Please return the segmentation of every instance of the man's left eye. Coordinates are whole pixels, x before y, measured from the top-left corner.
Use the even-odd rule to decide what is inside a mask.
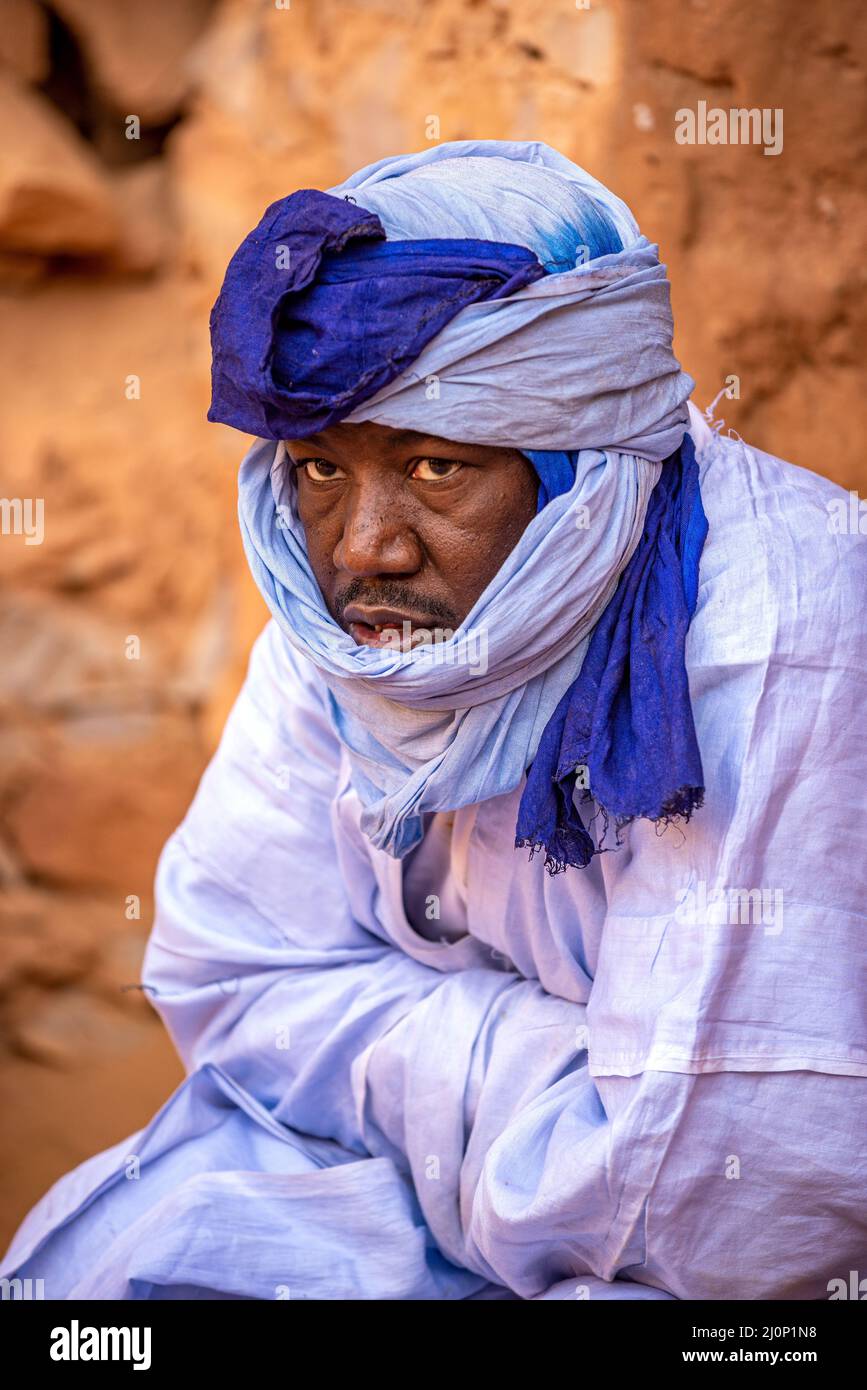
[[[413,469],[411,476],[421,481],[436,481],[451,476],[463,466],[460,461],[434,458],[424,458],[418,460]]]

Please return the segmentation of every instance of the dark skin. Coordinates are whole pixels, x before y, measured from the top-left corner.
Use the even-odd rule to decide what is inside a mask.
[[[403,633],[401,646],[446,639],[461,623],[515,545],[535,513],[539,479],[528,459],[518,450],[456,443],[439,437],[367,423],[338,423],[305,440],[285,440],[290,463],[296,469],[299,514],[305,531],[309,561],[331,616],[359,643],[375,646],[396,645],[398,629]]]

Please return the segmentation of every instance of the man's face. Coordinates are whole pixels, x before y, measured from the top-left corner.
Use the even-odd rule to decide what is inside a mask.
[[[401,635],[400,647],[413,645],[413,632],[422,641],[445,639],[458,627],[517,542],[536,510],[538,478],[528,459],[518,450],[459,444],[438,437],[367,423],[338,423],[305,440],[285,440],[298,485],[298,509],[306,536],[308,558],[330,614],[359,644],[397,646],[395,628]]]

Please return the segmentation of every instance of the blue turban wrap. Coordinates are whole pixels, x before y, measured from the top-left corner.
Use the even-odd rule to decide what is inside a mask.
[[[523,449],[540,478],[536,516],[578,487],[589,455],[616,469],[628,461],[659,472],[636,532],[620,561],[614,590],[580,647],[580,667],[557,685],[541,671],[527,678],[545,722],[518,719],[503,770],[478,784],[467,753],[485,763],[489,726],[477,720],[477,742],[472,742],[473,709],[460,694],[450,704],[467,722],[448,776],[444,755],[423,766],[395,767],[395,744],[360,743],[358,686],[385,676],[378,689],[421,708],[424,703],[406,670],[402,694],[393,672],[371,667],[354,683],[358,652],[334,657],[334,639],[298,620],[311,601],[304,556],[284,532],[295,568],[273,537],[273,503],[262,502],[262,461],[242,469],[241,521],[252,570],[289,639],[317,658],[335,699],[335,723],[353,746],[372,839],[400,858],[421,838],[421,812],[503,790],[526,771],[515,844],[543,851],[549,871],[587,864],[598,849],[577,808],[595,800],[604,824],[689,817],[703,799],[703,780],[685,669],[685,638],[697,598],[699,557],[707,529],[685,403],[693,384],[673,357],[667,281],[655,247],[641,237],[627,208],[597,181],[543,144],[461,142],[370,165],[329,194],[305,188],[271,205],[233,257],[212,314],[213,394],[209,416],[268,441],[307,437],[338,421],[372,420],[456,439]],[[439,428],[428,429],[432,383]],[[507,684],[495,694],[510,709]]]

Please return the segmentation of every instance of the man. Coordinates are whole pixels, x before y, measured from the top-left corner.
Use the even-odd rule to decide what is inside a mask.
[[[240,521],[251,567],[273,616],[253,649],[246,681],[188,815],[163,850],[144,980],[190,1074],[147,1128],[65,1176],[25,1219],[1,1273],[45,1279],[46,1296],[98,1298],[823,1298],[864,1259],[864,813],[867,759],[860,733],[865,545],[830,522],[843,494],[829,482],[711,430],[687,400],[693,384],[675,361],[665,270],[622,202],[542,143],[452,143],[370,166],[327,194],[305,189],[273,205],[234,256],[212,318],[215,388],[210,416],[258,436],[240,471]]]

